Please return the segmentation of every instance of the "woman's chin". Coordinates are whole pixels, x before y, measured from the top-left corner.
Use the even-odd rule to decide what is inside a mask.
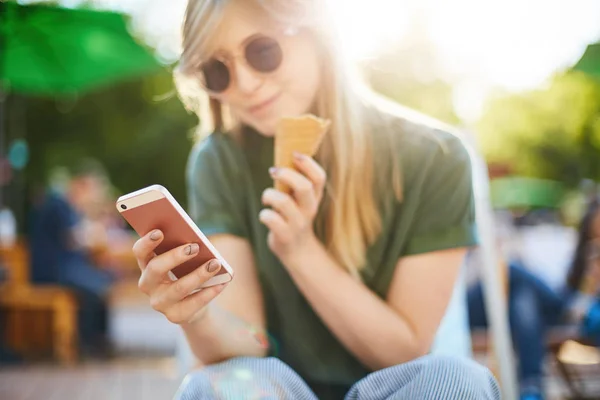
[[[246,119],[245,123],[250,126],[254,128],[257,132],[266,137],[274,137],[280,119],[284,117],[295,116],[303,114],[295,110],[289,110],[285,112],[279,109],[272,112],[262,116],[262,118],[252,118],[252,116],[247,116],[247,118],[242,118],[242,120]]]
[[[250,126],[260,134],[266,137],[274,137],[276,131],[277,121],[275,118],[273,121],[247,121],[246,124]]]

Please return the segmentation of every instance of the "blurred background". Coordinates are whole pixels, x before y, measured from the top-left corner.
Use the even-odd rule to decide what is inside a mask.
[[[129,251],[136,238],[114,211],[114,200],[121,194],[159,182],[186,206],[184,170],[198,120],[184,109],[176,95],[171,74],[178,57],[180,26],[185,0],[68,0],[60,1],[7,1],[0,3],[0,325],[0,399],[65,398],[171,398],[189,364],[179,331],[152,309],[137,289],[138,268]],[[600,4],[597,0],[549,1],[408,0],[355,2],[328,0],[336,12],[339,31],[349,55],[374,89],[403,104],[464,130],[485,160],[502,252],[504,277],[515,251],[526,270],[550,287],[559,287],[567,278],[579,238],[577,228],[585,212],[587,202],[598,194],[600,175],[600,43]],[[550,398],[595,398],[593,383],[600,375],[600,369],[589,371],[600,359],[596,348],[565,334],[550,342],[544,370]],[[84,301],[73,297],[68,284],[57,284],[42,272],[40,254],[58,254],[48,229],[76,224],[80,230],[73,264],[85,259],[86,266],[70,284],[90,294]],[[484,333],[474,326],[470,336],[475,358],[493,367],[495,358]],[[477,285],[477,274],[467,274],[470,285]]]

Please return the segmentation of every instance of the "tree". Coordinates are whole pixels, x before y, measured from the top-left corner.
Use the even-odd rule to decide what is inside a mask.
[[[166,72],[142,80],[119,85],[72,101],[64,100],[34,100],[29,102],[27,136],[32,145],[32,162],[26,172],[34,179],[47,178],[47,172],[54,166],[69,166],[84,157],[94,157],[105,165],[116,188],[121,192],[133,190],[152,183],[160,183],[166,186],[181,200],[185,198],[184,175],[185,164],[192,143],[191,133],[197,119],[186,112],[176,96],[170,73]]]
[[[69,168],[85,158],[95,158],[105,166],[117,194],[135,190],[154,183],[163,184],[185,206],[186,202],[185,167],[193,141],[192,135],[198,119],[185,111],[175,93],[171,75],[167,70],[157,75],[107,88],[78,98],[66,99],[29,98],[12,95],[9,102],[9,131],[8,142],[18,138],[24,138],[30,146],[30,162],[22,173],[16,172],[12,183],[7,190],[9,206],[16,210],[22,226],[24,215],[28,211],[22,209],[22,203],[26,201],[25,194],[46,184],[50,173],[57,167]]]
[[[489,102],[485,108],[477,130],[482,148],[488,161],[511,164],[517,173],[528,176],[558,180],[571,187],[578,185],[582,179],[600,180],[600,84],[584,74],[573,72],[557,74],[545,87],[524,93],[498,96]]]

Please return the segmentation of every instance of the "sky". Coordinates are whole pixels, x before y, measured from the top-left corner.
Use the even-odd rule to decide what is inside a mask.
[[[376,55],[381,49],[380,44],[392,40],[401,43],[408,40],[409,25],[417,19],[433,43],[445,74],[452,77],[457,84],[454,101],[457,112],[464,120],[475,120],[486,97],[496,88],[512,91],[526,90],[539,86],[556,71],[573,65],[580,57],[589,43],[600,40],[600,0],[368,0],[326,0],[334,8],[338,27],[346,49],[353,59],[360,60]],[[179,51],[179,31],[186,0],[93,0],[98,7],[122,11],[132,15],[134,27],[158,52],[165,61],[175,60]],[[77,6],[83,0],[61,0],[64,6]],[[22,0],[21,4],[34,2]]]
[[[378,52],[377,44],[386,39],[407,39],[407,26],[413,18],[419,18],[435,47],[446,75],[454,77],[455,87],[454,105],[458,115],[468,121],[476,120],[487,97],[497,88],[509,91],[521,91],[541,86],[555,71],[570,67],[581,57],[587,45],[600,39],[600,1],[596,0],[429,0],[377,0],[361,1],[331,0],[343,11],[338,22],[356,58]],[[365,29],[356,30],[356,21],[362,21]]]

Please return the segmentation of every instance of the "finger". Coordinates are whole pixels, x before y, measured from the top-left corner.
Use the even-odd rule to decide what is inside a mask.
[[[305,217],[292,197],[287,194],[271,188],[269,188],[264,191],[261,199],[264,205],[272,207],[276,211],[293,226],[300,226],[300,225]]]
[[[156,248],[162,241],[164,237],[160,230],[153,230],[146,235],[136,241],[133,247],[133,252],[138,264],[139,268],[143,271],[148,263],[155,255],[154,251]]]
[[[203,289],[198,292],[191,295],[176,304],[164,314],[171,323],[179,324],[189,322],[192,317],[200,310],[208,305],[227,285],[228,284],[222,284]]]
[[[182,300],[195,290],[201,287],[206,282],[218,273],[221,268],[221,263],[216,259],[214,259],[209,261],[185,276],[171,283],[169,283],[164,291],[152,304],[153,308],[159,311]]]
[[[199,251],[199,245],[195,243],[180,246],[153,258],[142,272],[139,282],[139,288],[145,293],[152,292],[158,285],[164,281],[169,271],[194,257]]]
[[[306,177],[300,173],[290,168],[271,168],[269,171],[273,179],[280,181],[288,186],[292,189],[294,199],[297,201],[298,205],[303,211],[308,212],[313,210],[316,202],[315,189],[311,181]]]
[[[280,214],[273,210],[267,209],[263,209],[259,214],[259,220],[273,233],[279,238],[285,240],[289,234],[290,228],[287,222],[283,218]]]
[[[294,164],[304,176],[306,176],[312,183],[314,187],[315,192],[319,195],[323,192],[327,180],[327,176],[326,172],[320,164],[315,160],[311,157],[300,153],[294,153]]]

